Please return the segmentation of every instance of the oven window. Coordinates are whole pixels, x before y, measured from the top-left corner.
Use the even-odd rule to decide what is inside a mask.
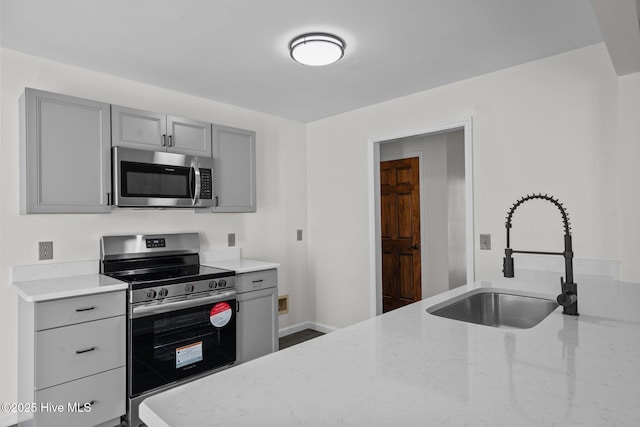
[[[122,190],[125,197],[146,197],[175,198],[191,198],[191,191],[189,178],[191,169],[187,167],[156,165],[130,162],[121,162],[121,178],[123,182]]]
[[[235,300],[229,300],[222,303],[212,304],[139,318],[131,319],[130,342],[131,359],[130,390],[132,397],[152,389],[235,362],[236,358],[236,319],[235,310],[225,311],[229,319],[223,324],[213,320],[212,314],[220,304],[235,308]]]

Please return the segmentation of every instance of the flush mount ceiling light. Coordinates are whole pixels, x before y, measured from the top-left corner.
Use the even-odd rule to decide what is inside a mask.
[[[317,66],[327,65],[338,61],[344,55],[345,44],[343,40],[338,37],[331,34],[323,33],[308,33],[297,37],[292,40],[289,46],[291,57],[296,61],[304,65]]]

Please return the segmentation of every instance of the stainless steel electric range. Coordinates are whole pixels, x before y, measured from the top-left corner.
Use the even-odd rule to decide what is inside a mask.
[[[130,427],[137,427],[143,423],[138,416],[138,407],[143,399],[177,385],[228,368],[236,362],[236,310],[235,272],[199,265],[200,239],[197,233],[107,236],[101,238],[101,273],[129,283],[127,319],[127,393],[128,397],[126,421]]]

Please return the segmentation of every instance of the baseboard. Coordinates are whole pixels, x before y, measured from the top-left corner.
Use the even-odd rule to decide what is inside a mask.
[[[279,338],[299,332],[306,329],[312,329],[321,332],[325,333],[329,333],[337,330],[338,328],[333,327],[326,325],[314,322],[307,321],[305,322],[290,326],[279,329]]]

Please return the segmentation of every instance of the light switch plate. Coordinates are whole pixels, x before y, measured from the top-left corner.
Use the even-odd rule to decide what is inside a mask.
[[[235,246],[235,233],[229,233],[228,236],[228,246],[231,247]]]
[[[297,230],[297,241],[302,241],[303,239],[303,231],[301,230]]]
[[[491,235],[489,234],[480,234],[480,249],[483,250],[491,250]]]
[[[38,259],[41,260],[49,260],[53,259],[53,244],[52,240],[47,242],[39,242],[39,254]]]

